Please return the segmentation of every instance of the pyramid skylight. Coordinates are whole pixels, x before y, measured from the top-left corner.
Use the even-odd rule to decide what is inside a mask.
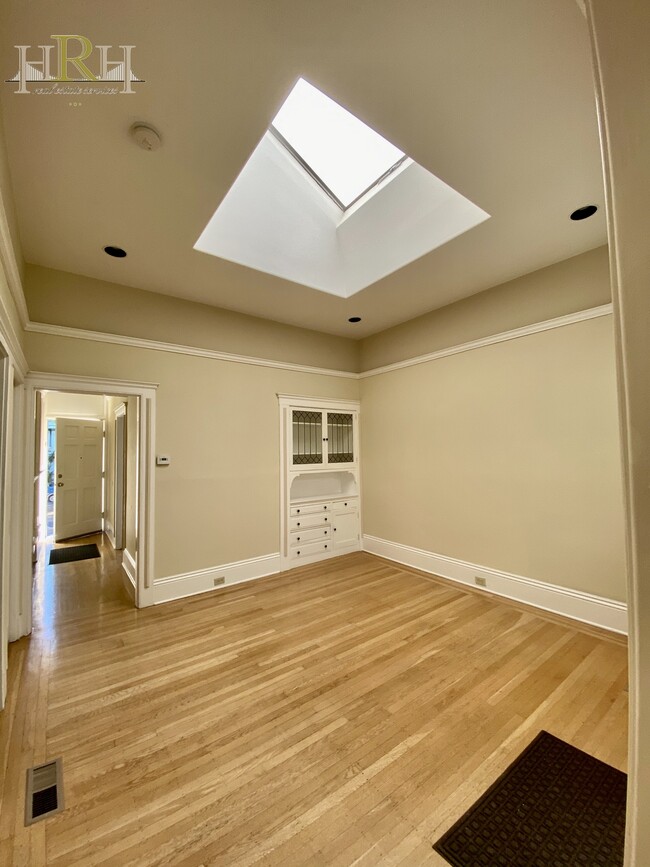
[[[275,113],[275,118],[196,242],[195,250],[340,297],[348,298],[490,218],[487,213],[412,159],[329,97],[301,78]]]
[[[345,109],[303,79],[300,78],[271,124],[272,130],[311,174],[344,210],[391,173],[406,159],[405,154]]]

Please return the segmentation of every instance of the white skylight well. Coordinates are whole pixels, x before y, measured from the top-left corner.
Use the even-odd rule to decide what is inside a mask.
[[[334,198],[343,209],[347,208],[404,161],[405,154],[360,120],[309,83],[300,78],[273,121],[272,129]]]
[[[329,97],[300,78],[276,113],[273,121],[194,245],[195,250],[346,299],[488,219],[489,214],[416,162]]]

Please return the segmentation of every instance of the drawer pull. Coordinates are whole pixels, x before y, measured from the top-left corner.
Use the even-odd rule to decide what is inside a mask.
[[[335,527],[334,526],[333,531],[336,532],[337,528]]]
[[[326,544],[325,543],[324,548],[327,549],[328,545]]]
[[[300,522],[297,522],[297,526],[299,527],[300,526]]]
[[[328,507],[326,504],[323,508],[325,509],[323,510],[327,510],[328,508]]]
[[[346,502],[345,501],[344,506],[347,506],[349,504]]]
[[[328,520],[327,516],[324,520],[325,520],[326,523]]]
[[[324,535],[327,535],[327,532],[329,531],[325,530],[324,533]]]
[[[300,537],[297,537],[297,541],[300,541]]]
[[[298,509],[297,508],[297,512],[295,513],[300,514],[300,511],[302,510]]]
[[[297,551],[297,555],[300,555],[301,552],[299,551]]]

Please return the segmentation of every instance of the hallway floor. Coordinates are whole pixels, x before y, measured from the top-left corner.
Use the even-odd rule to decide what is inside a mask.
[[[626,762],[626,642],[475,593],[361,552],[251,583],[152,608],[135,610],[123,588],[118,560],[106,540],[87,537],[101,544],[103,559],[38,568],[34,634],[11,645],[8,707],[0,717],[1,794],[0,863],[11,867],[262,865],[435,865],[446,864],[430,846],[543,728],[623,770]],[[66,810],[29,828],[23,827],[25,768],[62,755]]]

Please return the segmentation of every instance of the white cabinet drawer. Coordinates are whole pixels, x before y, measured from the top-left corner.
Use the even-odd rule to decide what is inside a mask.
[[[291,531],[303,530],[318,527],[329,527],[331,519],[330,520],[330,515],[323,513],[319,514],[303,516],[302,515],[290,518],[289,526]]]
[[[333,548],[331,540],[311,542],[304,545],[291,546],[289,555],[291,559],[298,559],[310,557],[316,555],[329,553]]]
[[[303,530],[299,530],[291,533],[290,540],[290,544],[293,546],[303,544],[303,545],[307,542],[318,540],[325,540],[331,535],[331,527],[326,527],[324,528],[320,528]]]
[[[305,515],[320,514],[324,512],[328,512],[332,510],[332,504],[328,502],[326,503],[309,504],[298,506],[292,506],[290,509],[290,515],[293,517],[301,515]]]
[[[351,498],[334,502],[331,506],[332,512],[337,513],[347,512],[356,510],[358,505],[358,497],[351,497]]]

